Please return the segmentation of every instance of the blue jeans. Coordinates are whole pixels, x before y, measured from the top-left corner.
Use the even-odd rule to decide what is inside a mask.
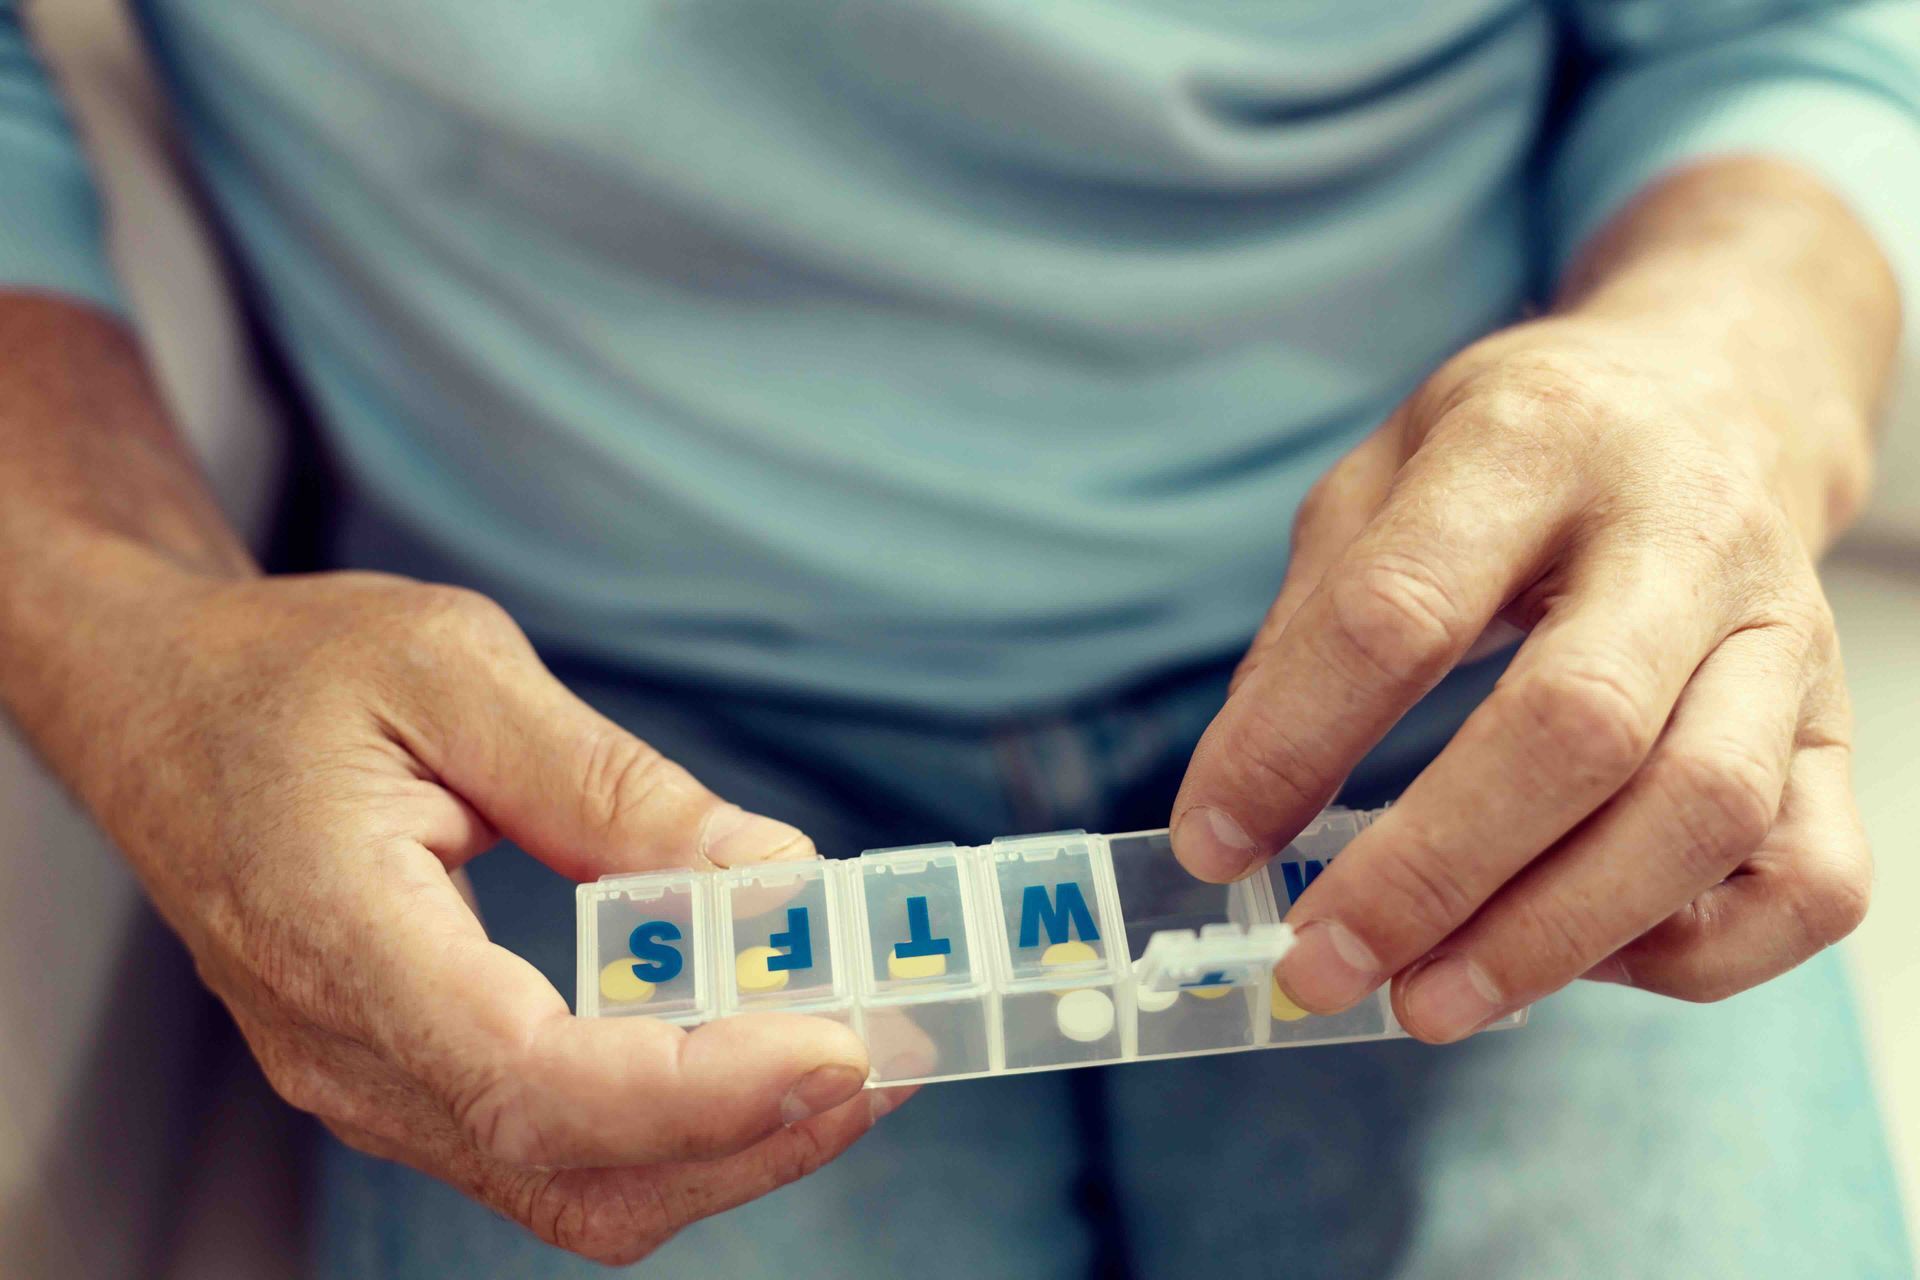
[[[1765,987],[1714,1007],[1690,1007],[1619,988],[1579,984],[1536,1007],[1530,1026],[1441,1049],[1403,1042],[1278,1051],[930,1086],[829,1167],[760,1201],[687,1229],[635,1272],[659,1280],[859,1280],[868,1277],[1186,1277],[1204,1273],[1306,1277],[1516,1277],[1865,1278],[1912,1276],[1897,1197],[1841,963],[1830,953]],[[983,726],[911,725],[702,692],[647,688],[563,669],[577,689],[731,799],[803,826],[830,857],[882,846],[1072,827],[1118,831],[1162,824],[1189,751],[1225,693],[1225,665],[1188,671],[1078,713]],[[604,1276],[426,1177],[326,1141],[320,1159],[315,1240],[323,1280],[529,1279]],[[475,881],[491,931],[572,991],[573,927],[571,887],[515,851],[500,850],[475,863]],[[1492,682],[1492,668],[1456,674],[1377,750],[1350,786],[1349,800],[1376,804],[1402,786]]]

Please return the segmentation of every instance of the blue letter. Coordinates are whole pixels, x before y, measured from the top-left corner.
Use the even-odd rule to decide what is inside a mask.
[[[1288,862],[1281,864],[1284,886],[1290,905],[1295,902],[1313,882],[1324,868],[1324,862],[1309,859],[1298,862]]]
[[[1180,985],[1184,988],[1204,988],[1223,985],[1229,981],[1229,976],[1223,971],[1216,971],[1205,975],[1195,981]]]
[[[789,908],[787,914],[787,930],[770,936],[768,944],[777,949],[785,948],[786,954],[769,957],[766,966],[769,971],[803,970],[812,967],[811,940],[808,925],[808,908]]]
[[[665,943],[680,940],[682,936],[680,929],[671,922],[655,920],[643,923],[632,931],[629,941],[630,952],[640,961],[632,966],[634,975],[643,980],[658,983],[672,980],[682,972],[683,958],[680,952]]]
[[[951,940],[946,938],[931,939],[927,899],[923,896],[916,896],[906,900],[906,906],[909,938],[895,946],[894,952],[900,959],[951,954]]]
[[[1097,940],[1099,936],[1079,885],[1073,881],[1056,885],[1057,899],[1049,899],[1045,887],[1037,884],[1027,886],[1023,894],[1019,943],[1020,948],[1039,946],[1039,931],[1044,926],[1049,942],[1064,942],[1070,935],[1068,924],[1076,928],[1085,941]]]

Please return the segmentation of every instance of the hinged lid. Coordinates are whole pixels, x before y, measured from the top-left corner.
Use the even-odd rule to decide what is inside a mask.
[[[1252,985],[1266,982],[1270,971],[1294,945],[1294,930],[1286,923],[1258,923],[1245,926],[1228,922],[1204,926],[1199,932],[1182,929],[1155,932],[1134,969],[1141,988],[1157,992],[1172,992],[1183,988]]]

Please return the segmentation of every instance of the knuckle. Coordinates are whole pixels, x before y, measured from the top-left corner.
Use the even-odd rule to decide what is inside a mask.
[[[1758,619],[1743,632],[1749,637],[1764,639],[1772,643],[1774,655],[1785,665],[1808,668],[1815,672],[1835,671],[1839,666],[1840,647],[1837,625],[1828,601],[1809,568],[1803,581],[1797,574],[1794,580],[1773,584],[1757,608]]]
[[[1810,954],[1835,944],[1851,934],[1864,920],[1870,905],[1872,887],[1870,870],[1862,865],[1823,860],[1813,864],[1797,876],[1788,896],[1786,905]]]
[[[1472,638],[1464,633],[1473,629],[1440,575],[1420,559],[1402,552],[1381,555],[1352,573],[1336,576],[1331,593],[1332,618],[1340,645],[1389,679],[1402,684],[1426,683]]]
[[[1645,503],[1632,520],[1669,549],[1689,560],[1733,569],[1732,578],[1723,578],[1722,588],[1740,596],[1751,590],[1763,565],[1775,571],[1799,543],[1786,512],[1756,477],[1717,458],[1690,453],[1670,459],[1670,475],[1665,481],[1648,483]]]
[[[452,1118],[467,1142],[482,1154],[505,1163],[519,1165],[548,1164],[545,1138],[534,1121],[523,1088],[514,1073],[498,1069],[479,1072],[453,1092],[448,1102]]]
[[[1308,489],[1296,509],[1291,524],[1291,541],[1296,548],[1308,538],[1320,524],[1333,500],[1329,477],[1323,476]]]
[[[645,811],[664,793],[684,784],[686,776],[679,766],[642,741],[619,731],[610,729],[602,732],[585,755],[584,773],[578,793],[582,804],[587,805],[590,828],[605,833],[616,832],[636,814]]]
[[[1722,464],[1716,462],[1683,468],[1681,482],[1689,499],[1685,506],[1689,526],[1701,540],[1722,548],[1744,546],[1770,536],[1777,514],[1750,479]]]
[[[1514,936],[1524,939],[1524,947],[1515,954],[1524,956],[1524,966],[1492,959],[1488,961],[1490,975],[1500,988],[1511,995],[1554,989],[1575,978],[1614,950],[1613,942],[1602,935],[1600,922],[1589,912],[1559,900],[1515,904]]]
[[[1339,782],[1315,762],[1324,754],[1309,751],[1286,721],[1265,704],[1250,703],[1220,756],[1240,793],[1263,801],[1302,805],[1317,810],[1331,795]]]
[[[1590,658],[1559,663],[1520,683],[1514,700],[1543,748],[1581,772],[1613,779],[1624,778],[1640,764],[1657,736],[1661,724],[1635,690],[1634,683],[1615,665]]]
[[[485,594],[463,587],[429,583],[417,589],[410,608],[401,624],[417,636],[454,643],[498,642],[504,638],[518,639],[520,633],[517,625],[505,609]]]
[[[269,1051],[256,1051],[256,1058],[269,1085],[280,1098],[296,1110],[316,1115],[328,1115],[341,1109],[337,1106],[337,1091],[331,1079],[313,1064],[300,1057]]]
[[[781,1187],[808,1175],[822,1167],[831,1159],[833,1154],[817,1131],[809,1126],[802,1125],[789,1129],[784,1136],[784,1140],[776,1145],[771,1157],[773,1163],[772,1174]]]
[[[1668,803],[1679,837],[1678,852],[1696,879],[1709,884],[1720,880],[1738,859],[1758,848],[1771,830],[1777,814],[1783,782],[1776,768],[1749,747],[1729,743],[1715,748],[1676,752],[1652,765],[1648,773]]]
[[[1679,908],[1621,952],[1635,988],[1695,1004],[1713,1003],[1738,993],[1744,986],[1726,961],[1725,924],[1710,895],[1702,895]]]
[[[1407,836],[1394,856],[1369,867],[1366,890],[1369,906],[1381,918],[1393,919],[1397,925],[1431,939],[1448,934],[1474,913],[1483,898],[1478,888],[1456,862],[1417,835]]]
[[[502,1207],[508,1215],[545,1241],[559,1248],[589,1256],[584,1207],[579,1197],[565,1184],[561,1170],[535,1170],[517,1178]]]
[[[1443,420],[1450,420],[1456,430],[1472,432],[1476,438],[1497,437],[1506,445],[1549,452],[1565,449],[1568,439],[1584,440],[1611,414],[1613,401],[1598,389],[1617,371],[1596,364],[1594,357],[1583,352],[1543,348],[1508,355],[1460,383],[1451,399],[1440,410]]]
[[[629,1265],[657,1249],[674,1232],[660,1195],[661,1181],[658,1177],[637,1179],[621,1171],[604,1177],[583,1179],[545,1170],[529,1182],[520,1218],[530,1229],[556,1247],[606,1265]]]

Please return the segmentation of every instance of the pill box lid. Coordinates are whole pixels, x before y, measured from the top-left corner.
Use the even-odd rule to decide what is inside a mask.
[[[1265,982],[1272,969],[1295,943],[1294,929],[1285,923],[1257,923],[1248,925],[1221,923],[1204,926],[1201,930],[1175,929],[1155,932],[1135,967],[1136,982],[1147,991],[1166,992],[1194,986],[1252,985]]]

